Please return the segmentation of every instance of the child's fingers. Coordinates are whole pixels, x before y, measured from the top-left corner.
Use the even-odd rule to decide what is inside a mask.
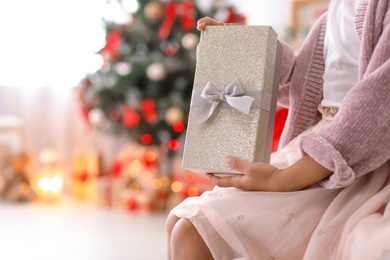
[[[247,162],[240,159],[236,157],[231,156],[227,156],[225,160],[227,165],[231,168],[241,173],[244,173],[247,167]]]
[[[198,22],[197,29],[199,30],[203,30],[206,24],[203,22]]]
[[[206,17],[199,19],[197,24],[197,28],[198,30],[202,30],[206,27],[204,26],[211,25],[224,25],[224,22],[220,21],[218,21],[209,17]]]
[[[217,186],[222,187],[234,187],[243,189],[242,188],[242,175],[228,176],[219,177],[209,173],[205,175],[211,182]]]

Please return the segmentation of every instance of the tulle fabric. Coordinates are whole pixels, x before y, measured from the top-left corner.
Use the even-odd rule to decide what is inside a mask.
[[[353,184],[343,189],[329,190],[317,184],[301,191],[291,192],[247,192],[234,188],[224,188],[216,187],[211,191],[205,192],[199,197],[188,198],[171,211],[180,218],[188,218],[194,225],[210,249],[214,259],[263,259],[267,260],[292,259],[385,259],[390,256],[390,244],[385,241],[390,241],[390,206],[387,205],[390,199],[389,173],[390,169],[389,164],[385,164],[379,169],[360,178]],[[280,168],[285,168],[297,161],[303,156],[299,148],[300,135],[283,149],[272,154],[270,163]],[[329,124],[330,120],[322,120],[315,126],[307,131],[319,132]]]

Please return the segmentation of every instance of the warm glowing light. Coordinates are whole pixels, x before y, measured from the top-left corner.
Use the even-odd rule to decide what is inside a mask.
[[[171,185],[171,187],[172,191],[176,193],[181,192],[183,187],[182,183],[181,183],[178,181],[174,181]]]
[[[153,179],[151,182],[151,184],[152,188],[156,190],[161,189],[162,185],[163,184],[161,179]]]
[[[62,197],[63,187],[63,179],[64,171],[61,165],[61,157],[57,151],[53,148],[45,148],[39,155],[40,162],[42,163],[41,169],[39,171],[39,177],[34,181],[34,185],[36,192],[40,199],[51,202],[58,201]]]
[[[139,190],[139,185],[136,183],[131,183],[128,188],[128,190],[134,193],[137,193]]]
[[[135,203],[136,202],[132,199],[124,199],[122,202],[122,207],[125,209],[132,209],[134,207]]]
[[[185,175],[185,181],[190,183],[195,181],[196,180],[196,176],[195,174],[191,172],[187,172]]]
[[[162,183],[162,187],[165,188],[169,186],[170,184],[170,178],[166,176],[162,176],[161,179]]]
[[[98,204],[99,206],[104,208],[108,208],[110,205],[109,201],[107,200],[103,200],[105,199],[101,200],[98,202]]]
[[[139,170],[135,170],[131,169],[129,172],[129,176],[133,178],[137,178],[140,174],[140,171]]]
[[[140,161],[138,160],[133,160],[130,164],[131,171],[139,171],[141,169],[142,165]]]
[[[150,171],[144,171],[142,177],[144,180],[148,182],[152,180],[153,176],[153,173]]]
[[[188,196],[193,197],[193,196],[197,196],[198,194],[198,189],[195,187],[190,187],[187,192]]]
[[[38,188],[42,190],[44,192],[50,192],[57,193],[61,191],[63,186],[63,182],[61,178],[57,176],[52,178],[44,177],[38,180],[37,184]]]
[[[156,157],[156,153],[152,151],[147,151],[149,152],[146,152],[144,157],[147,162],[151,163],[155,161],[157,156]]]

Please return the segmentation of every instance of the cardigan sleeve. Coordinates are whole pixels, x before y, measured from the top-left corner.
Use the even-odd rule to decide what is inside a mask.
[[[390,38],[390,27],[388,23],[384,29],[373,50],[366,74],[347,94],[343,100],[341,108],[329,126],[320,133],[311,133],[303,136],[301,140],[301,149],[322,165],[332,171],[332,175],[321,183],[325,188],[332,189],[344,187],[353,183],[356,178],[378,168],[390,159],[390,94],[389,90],[390,82],[390,45],[387,43]]]
[[[285,42],[280,40],[280,42],[283,48],[283,53],[281,65],[280,77],[280,81],[278,97],[278,103],[283,106],[288,107],[289,105],[289,95],[290,79],[291,75],[294,65],[296,56],[294,50]]]
[[[319,40],[317,39],[323,37],[325,30],[325,26],[327,18],[327,12],[324,12],[315,23],[307,36],[300,49],[296,53],[286,42],[279,40],[283,48],[283,53],[282,62],[279,85],[278,102],[281,106],[289,107],[291,103],[291,99],[297,96],[291,91],[302,92],[304,87],[306,78],[313,60],[323,59],[322,44],[323,39]],[[314,69],[319,71],[322,69],[314,68]],[[322,70],[321,72],[321,78],[322,76]],[[316,53],[318,51],[321,53]]]

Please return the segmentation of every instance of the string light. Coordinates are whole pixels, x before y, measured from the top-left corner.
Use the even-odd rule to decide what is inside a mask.
[[[42,191],[47,192],[52,192],[56,193],[60,191],[61,190],[63,186],[63,182],[61,178],[60,177],[56,177],[50,178],[45,177],[40,179],[39,178],[37,185]]]
[[[177,193],[181,192],[183,187],[182,183],[178,181],[175,181],[171,184],[171,188],[173,192]]]
[[[196,176],[195,174],[191,172],[187,172],[185,175],[185,181],[189,183],[191,183],[195,181],[196,180]]]
[[[169,177],[165,176],[162,176],[161,179],[162,183],[162,187],[165,188],[169,186],[170,182],[171,182]]]
[[[147,151],[149,152],[146,152],[144,157],[147,162],[151,163],[155,161],[157,157],[155,152],[151,151]]]
[[[156,190],[160,189],[163,185],[162,181],[159,179],[156,178],[152,180],[151,183],[152,188]]]
[[[139,171],[141,169],[142,165],[140,161],[138,160],[133,160],[130,164],[131,171]]]
[[[198,194],[198,189],[195,187],[193,186],[189,188],[187,192],[188,196],[193,197],[193,196],[197,196]]]

